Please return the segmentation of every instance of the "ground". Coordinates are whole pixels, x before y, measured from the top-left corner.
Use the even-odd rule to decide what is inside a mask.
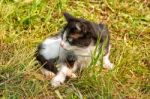
[[[25,98],[46,99],[53,99],[57,98],[72,99],[84,98],[93,99],[147,99],[150,97],[150,0],[1,0],[0,3],[0,71],[0,97],[3,99],[8,98],[15,99]],[[51,87],[50,83],[50,79],[43,76],[39,70],[40,66],[35,59],[34,55],[37,45],[43,40],[47,37],[57,33],[63,26],[66,22],[63,16],[63,12],[68,12],[73,15],[78,17],[82,17],[88,20],[93,21],[97,23],[101,22],[107,25],[111,34],[111,46],[112,44],[110,60],[114,63],[115,67],[113,70],[108,70],[102,69],[101,65],[94,66],[90,66],[81,73],[80,72],[77,79],[68,80],[65,84],[56,89]]]

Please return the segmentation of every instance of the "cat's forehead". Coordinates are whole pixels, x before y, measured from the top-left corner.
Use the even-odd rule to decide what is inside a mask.
[[[69,37],[76,39],[83,36],[83,34],[81,28],[76,24],[75,26],[69,27],[67,28],[65,32],[66,34],[65,33],[66,37],[67,37],[71,38]]]

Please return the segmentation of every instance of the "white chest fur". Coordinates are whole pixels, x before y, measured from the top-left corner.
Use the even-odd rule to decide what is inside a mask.
[[[59,55],[60,54],[64,52],[62,51],[64,51],[60,45],[61,39],[62,38],[57,38],[53,37],[55,38],[47,38],[42,44],[42,49],[40,50],[40,54],[44,56],[44,58],[48,60],[49,59],[53,59],[58,57]]]

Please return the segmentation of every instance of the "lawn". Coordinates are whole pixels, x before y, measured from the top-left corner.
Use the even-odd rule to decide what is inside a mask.
[[[127,99],[149,99],[150,95],[150,0],[0,0],[0,98],[5,99],[60,99]],[[66,22],[63,16],[63,12],[68,12],[73,15],[77,17],[81,17],[94,22],[99,23],[101,22],[107,25],[111,34],[111,44],[112,46],[110,58],[113,63],[114,63],[115,67],[113,70],[108,70],[102,69],[102,66],[90,66],[80,73],[77,79],[71,79],[67,81],[63,85],[58,88],[51,87],[50,83],[50,79],[42,75],[40,71],[40,66],[35,59],[34,55],[37,45],[41,42],[47,37],[56,34],[60,31]]]

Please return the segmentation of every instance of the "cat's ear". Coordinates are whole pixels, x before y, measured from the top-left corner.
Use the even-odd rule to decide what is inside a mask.
[[[69,22],[74,19],[74,17],[68,13],[66,12],[64,12],[64,16],[67,21],[68,22]]]

